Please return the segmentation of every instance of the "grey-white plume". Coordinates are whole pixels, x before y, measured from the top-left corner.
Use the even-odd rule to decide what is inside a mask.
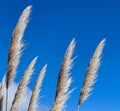
[[[5,77],[3,77],[2,82],[0,85],[0,111],[3,111],[4,101],[5,91],[4,87],[5,89]]]
[[[20,17],[16,26],[13,32],[12,39],[9,51],[8,58],[8,64],[7,73],[6,80],[6,84],[7,90],[13,80],[15,76],[17,67],[19,63],[21,55],[22,49],[24,45],[22,41],[22,40],[24,33],[25,30],[28,23],[31,10],[31,6],[28,6],[23,12]]]
[[[28,111],[36,111],[36,109],[38,106],[39,93],[40,93],[42,85],[43,79],[44,79],[47,66],[46,64],[42,69],[39,75],[38,79],[36,83],[33,91],[32,94],[30,101],[29,108],[28,106]]]
[[[87,70],[84,81],[80,94],[80,97],[78,105],[79,108],[80,104],[84,103],[90,95],[90,93],[93,89],[92,86],[94,85],[97,75],[98,70],[100,66],[101,55],[104,47],[105,41],[105,39],[103,39],[99,44],[96,49],[94,53],[92,58],[91,59],[89,64]]]
[[[33,75],[34,70],[34,66],[37,60],[37,56],[36,58],[34,58],[26,70],[23,76],[22,77],[21,81],[20,82],[17,90],[12,104],[11,111],[20,111],[20,108],[22,104],[22,97],[24,96],[26,89],[27,86],[30,80],[32,73]]]
[[[66,101],[67,101],[70,95],[70,93],[73,91],[69,91],[69,88],[72,82],[72,77],[70,77],[70,69],[71,71],[73,61],[72,56],[74,51],[75,45],[75,39],[73,39],[70,44],[68,48],[64,57],[63,63],[62,64],[61,69],[59,73],[57,88],[56,93],[55,99],[52,107],[51,111],[62,111],[64,109]]]

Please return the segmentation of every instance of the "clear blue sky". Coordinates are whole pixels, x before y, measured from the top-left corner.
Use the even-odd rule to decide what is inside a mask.
[[[48,67],[41,94],[43,97],[41,100],[41,104],[45,104],[50,107],[54,99],[57,80],[58,74],[64,54],[69,43],[75,36],[77,43],[74,56],[78,56],[75,61],[73,69],[72,74],[74,81],[71,87],[72,88],[76,87],[77,89],[72,93],[71,97],[67,103],[67,111],[75,111],[79,97],[79,91],[81,87],[89,60],[91,57],[98,43],[105,37],[107,41],[103,54],[102,65],[98,73],[99,75],[98,80],[94,87],[95,88],[93,94],[81,107],[81,111],[120,111],[120,57],[120,1],[116,0],[11,0],[1,0],[0,3],[0,65],[0,80],[6,72],[7,62],[7,55],[12,33],[13,30],[21,13],[25,7],[29,5],[33,5],[31,20],[27,28],[24,38],[27,44],[26,48],[22,57],[21,62],[18,69],[18,74],[15,80],[18,82],[22,74],[29,63],[37,54],[40,57],[36,66],[36,70],[31,81],[30,88],[32,89],[36,79],[39,71],[44,64],[48,63]]]

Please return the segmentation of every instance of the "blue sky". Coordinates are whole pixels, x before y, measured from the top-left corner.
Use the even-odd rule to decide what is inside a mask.
[[[81,87],[84,77],[88,63],[98,43],[105,37],[107,40],[103,55],[102,65],[98,73],[99,75],[98,80],[94,87],[95,88],[93,94],[81,107],[81,111],[90,111],[88,110],[97,111],[120,111],[119,103],[120,105],[120,87],[119,89],[120,81],[120,69],[119,71],[120,63],[120,27],[120,1],[116,0],[57,0],[59,1],[53,0],[11,0],[13,1],[5,0],[1,0],[0,3],[0,53],[0,73],[1,71],[0,80],[6,72],[7,62],[7,58],[8,50],[11,38],[12,32],[14,28],[21,13],[26,6],[31,5],[33,6],[30,22],[25,33],[24,39],[27,43],[26,48],[24,52],[18,69],[18,73],[15,81],[18,82],[25,69],[30,62],[36,55],[40,57],[36,65],[36,69],[30,84],[29,87],[32,89],[37,78],[39,72],[42,67],[47,63],[48,67],[41,94],[43,97],[40,102],[50,108],[54,100],[57,79],[62,60],[67,47],[74,36],[77,42],[75,51],[74,56],[78,56],[74,64],[73,70],[71,71],[74,82],[71,87],[72,88],[76,87],[77,89],[72,93],[71,97],[67,103],[66,110],[69,111],[75,111],[79,97],[79,91]]]

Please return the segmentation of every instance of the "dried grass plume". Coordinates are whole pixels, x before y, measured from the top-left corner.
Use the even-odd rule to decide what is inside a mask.
[[[12,40],[10,46],[8,57],[8,64],[7,69],[6,84],[6,111],[8,111],[8,89],[12,82],[16,74],[16,72],[20,59],[23,47],[24,47],[23,41],[22,40],[24,33],[25,30],[28,22],[29,21],[29,17],[31,12],[31,6],[28,6],[23,12],[21,15],[15,28],[12,35]]]
[[[84,103],[90,95],[90,92],[94,89],[92,87],[94,84],[97,76],[97,72],[100,66],[101,55],[103,50],[104,46],[106,40],[104,38],[99,44],[96,49],[96,51],[95,51],[91,60],[88,66],[87,71],[86,73],[84,82],[80,93],[80,97],[78,105],[78,111],[79,109],[80,104]]]
[[[64,58],[61,68],[59,75],[57,87],[55,99],[52,107],[51,111],[62,111],[64,109],[65,105],[66,102],[70,95],[71,91],[69,91],[69,88],[72,82],[72,77],[70,77],[70,69],[71,71],[73,61],[72,56],[74,51],[75,45],[75,39],[73,39],[70,44],[68,48],[64,57]]]
[[[26,30],[27,23],[28,23],[31,10],[31,6],[28,6],[23,12],[20,17],[16,26],[13,32],[12,39],[9,51],[8,58],[8,66],[6,80],[6,84],[7,90],[15,76],[17,67],[19,63],[20,59],[23,46],[24,46],[22,40],[24,34],[25,28]]]
[[[44,79],[47,66],[46,64],[41,71],[40,73],[37,81],[33,91],[32,94],[30,101],[29,108],[28,106],[28,111],[36,111],[36,109],[38,106],[39,93],[40,93],[42,85],[43,79]]]
[[[1,84],[0,85],[0,111],[3,111],[4,100],[4,96],[5,88],[4,90],[5,86],[5,77],[4,77]]]
[[[26,89],[26,88],[30,80],[30,78],[34,71],[34,66],[37,60],[37,57],[34,59],[33,60],[28,67],[25,72],[20,82],[16,93],[12,104],[11,111],[19,111],[22,104],[21,100],[22,102],[21,98],[24,96]]]

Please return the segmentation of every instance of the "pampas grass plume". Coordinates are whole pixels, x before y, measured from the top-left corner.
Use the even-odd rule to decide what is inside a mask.
[[[85,101],[86,100],[87,100],[90,95],[90,93],[93,89],[92,86],[94,85],[97,75],[98,70],[100,66],[101,55],[103,50],[104,46],[106,40],[104,38],[99,44],[96,49],[90,62],[88,66],[87,71],[86,73],[84,82],[80,93],[80,97],[78,105],[78,111],[79,109],[80,104],[84,103]]]
[[[11,111],[19,111],[22,103],[21,104],[22,99],[21,101],[22,96],[24,96],[26,89],[27,86],[30,80],[31,75],[33,74],[34,70],[33,68],[37,60],[37,57],[33,59],[33,60],[28,67],[25,72],[21,80],[16,93],[12,104]]]
[[[68,48],[64,57],[64,58],[61,68],[59,75],[57,87],[55,99],[52,107],[51,111],[62,111],[64,109],[66,101],[67,101],[70,95],[71,91],[69,91],[69,88],[72,82],[72,77],[70,77],[70,69],[71,71],[73,61],[72,56],[74,51],[75,45],[75,39],[73,39],[70,44]]]
[[[32,94],[30,101],[29,108],[28,106],[28,111],[36,111],[36,109],[38,105],[39,94],[41,90],[43,79],[44,79],[47,66],[46,64],[42,69],[40,73],[37,81],[33,91]]]
[[[9,51],[8,58],[8,66],[6,80],[6,84],[7,90],[10,85],[15,76],[17,67],[19,63],[20,59],[23,46],[24,46],[22,40],[24,34],[25,28],[26,30],[27,23],[28,23],[31,10],[31,6],[28,6],[23,12],[20,17],[20,19],[19,19],[17,24],[13,32],[12,39]]]
[[[4,95],[5,89],[4,91],[5,85],[5,77],[4,77],[1,84],[0,85],[0,111],[3,111],[4,99]]]

